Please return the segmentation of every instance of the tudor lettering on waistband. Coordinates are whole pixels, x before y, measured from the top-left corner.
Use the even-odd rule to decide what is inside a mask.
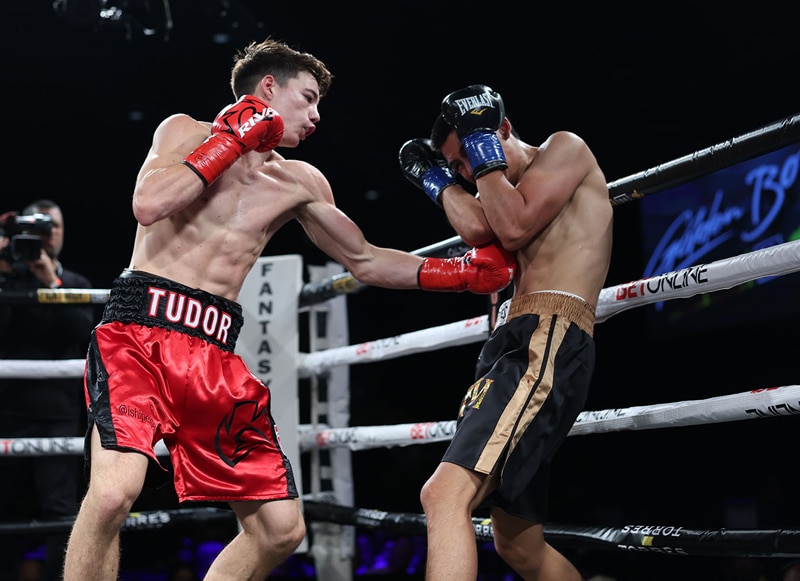
[[[160,319],[195,330],[201,330],[205,335],[227,346],[228,334],[233,319],[229,313],[212,304],[204,305],[201,301],[178,292],[164,289],[157,286],[148,286],[149,304],[147,315],[155,319]]]

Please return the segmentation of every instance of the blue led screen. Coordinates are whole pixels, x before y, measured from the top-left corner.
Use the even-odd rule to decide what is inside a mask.
[[[691,266],[710,263],[800,239],[800,142],[708,174],[681,185],[649,195],[639,200],[642,232],[643,278],[676,271]],[[649,335],[656,337],[666,337],[762,322],[800,313],[800,273],[766,277],[725,290],[645,306]]]

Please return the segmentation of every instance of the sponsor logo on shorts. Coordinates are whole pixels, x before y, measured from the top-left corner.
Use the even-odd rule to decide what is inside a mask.
[[[479,409],[484,397],[494,381],[491,379],[481,378],[468,389],[463,399],[459,412],[458,417],[462,417],[468,407],[475,409]]]

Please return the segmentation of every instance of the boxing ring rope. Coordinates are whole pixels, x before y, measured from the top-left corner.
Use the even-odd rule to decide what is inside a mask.
[[[700,264],[668,273],[605,288],[601,291],[596,312],[596,322],[603,322],[618,313],[628,309],[669,299],[686,298],[699,294],[723,290],[764,277],[788,274],[800,270],[800,240],[781,244],[706,264]],[[476,317],[376,341],[302,354],[298,363],[301,378],[306,378],[320,374],[338,365],[367,363],[427,351],[433,348],[451,347],[486,340],[489,332],[489,318],[487,314]],[[0,365],[0,378],[16,377],[49,378],[80,377],[83,373],[84,359],[54,361],[26,360],[3,360]]]
[[[585,527],[548,523],[543,527],[548,541],[560,547],[571,547],[596,550],[646,552],[687,556],[719,556],[790,558],[800,556],[800,531],[788,529],[741,530],[723,529],[701,530],[669,525],[627,525],[623,527]],[[424,515],[348,507],[306,499],[304,503],[304,516],[309,521],[321,521],[411,535],[426,535],[426,524]],[[132,512],[121,528],[123,532],[156,530],[168,527],[187,527],[216,522],[235,524],[235,518],[229,510],[207,507],[203,508]],[[55,521],[36,521],[24,523],[0,523],[0,535],[63,532],[71,530],[73,519]],[[472,518],[477,541],[490,541],[494,538],[490,519]]]
[[[609,195],[613,206],[617,206],[688,182],[699,177],[729,166],[741,161],[771,152],[800,140],[800,114],[795,114],[747,133],[652,168],[609,183]]]
[[[659,404],[581,412],[569,432],[569,436],[710,424],[750,419],[760,419],[800,414],[800,385],[785,386],[755,389],[751,391],[697,400],[691,400]],[[317,448],[345,447],[355,450],[449,441],[455,432],[456,420],[342,428],[300,426],[300,446],[302,452]]]
[[[676,554],[772,557],[800,557],[800,531],[785,529],[735,531],[726,529],[701,531],[674,526],[578,527],[570,525],[547,524],[544,531],[551,542],[565,546]],[[597,322],[602,322],[622,311],[642,305],[726,289],[760,278],[788,274],[800,270],[800,245],[796,241],[603,289],[597,309]],[[785,385],[707,399],[581,413],[568,435],[660,428],[800,414],[800,385]],[[616,206],[661,191],[713,171],[800,140],[800,115],[794,115],[765,127],[651,169],[608,184],[611,203]],[[301,377],[314,379],[339,366],[365,363],[485,340],[489,332],[489,315],[482,316],[381,340],[300,354],[298,365]],[[360,450],[375,447],[399,446],[449,440],[455,427],[455,420],[400,425],[333,428],[321,424],[300,426],[300,445],[303,452],[339,447]],[[424,516],[354,508],[319,501],[320,495],[303,497],[306,520],[418,534],[425,534]],[[0,360],[0,377],[30,377],[35,378],[80,377],[83,371],[84,360],[44,361],[18,361]],[[83,454],[83,438],[0,438],[0,455]],[[122,530],[169,526],[193,519],[234,519],[230,511],[214,509],[182,509],[133,513]],[[25,303],[78,304],[106,302],[109,290],[57,289],[25,294],[0,292],[0,303]],[[364,289],[348,272],[302,286],[299,304],[301,313],[327,300]],[[459,256],[469,249],[457,236],[413,252],[425,256]],[[0,523],[0,535],[71,526],[71,520],[54,522]],[[472,519],[478,540],[492,539],[491,523],[485,519]],[[165,446],[156,451],[166,455]]]
[[[126,532],[131,531],[144,531],[155,530],[175,526],[195,526],[199,523],[221,522],[235,525],[235,517],[229,510],[209,507],[201,508],[187,508],[164,510],[140,511],[130,513],[123,524],[121,530]],[[61,532],[68,532],[72,526],[75,518],[65,518],[60,520],[20,522],[8,522],[0,523],[0,535],[17,534],[35,534]]]
[[[700,264],[652,277],[605,288],[601,291],[596,312],[596,322],[603,322],[618,313],[631,308],[675,298],[686,298],[699,294],[723,290],[763,277],[788,274],[800,270],[800,240],[781,244],[706,264]],[[446,347],[482,341],[489,337],[489,316],[481,316],[401,335],[387,339],[301,355],[300,367],[302,376],[317,374],[338,365],[364,363],[422,352],[437,347]]]
[[[568,436],[677,427],[787,416],[800,414],[800,384],[756,389],[746,392],[695,400],[581,412],[569,432]],[[456,420],[387,425],[332,428],[322,425],[301,424],[299,442],[301,452],[338,447],[346,447],[353,451],[384,447],[401,446],[449,441],[455,430]],[[59,438],[0,438],[0,456],[28,456],[83,455],[83,437],[63,437]],[[156,453],[164,457],[169,453],[160,441],[156,446]]]
[[[697,530],[679,526],[629,525],[622,527],[584,527],[546,522],[543,533],[549,542],[560,547],[570,547],[597,550],[633,551],[688,556],[787,557],[796,557],[800,551],[800,530],[782,529],[747,530],[718,529],[714,530]],[[306,518],[310,520],[323,520],[370,529],[379,529],[405,534],[426,535],[426,523],[424,515],[402,513],[347,507],[312,501],[304,501]],[[490,519],[471,518],[477,541],[493,541],[493,531]]]

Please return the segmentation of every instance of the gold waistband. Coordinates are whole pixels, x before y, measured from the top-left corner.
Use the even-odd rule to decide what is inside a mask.
[[[573,322],[587,334],[592,335],[595,321],[595,309],[583,299],[576,295],[555,291],[539,291],[518,296],[514,296],[510,301],[505,321],[509,321],[515,317],[527,314],[537,314],[541,315],[556,314],[565,317]]]

